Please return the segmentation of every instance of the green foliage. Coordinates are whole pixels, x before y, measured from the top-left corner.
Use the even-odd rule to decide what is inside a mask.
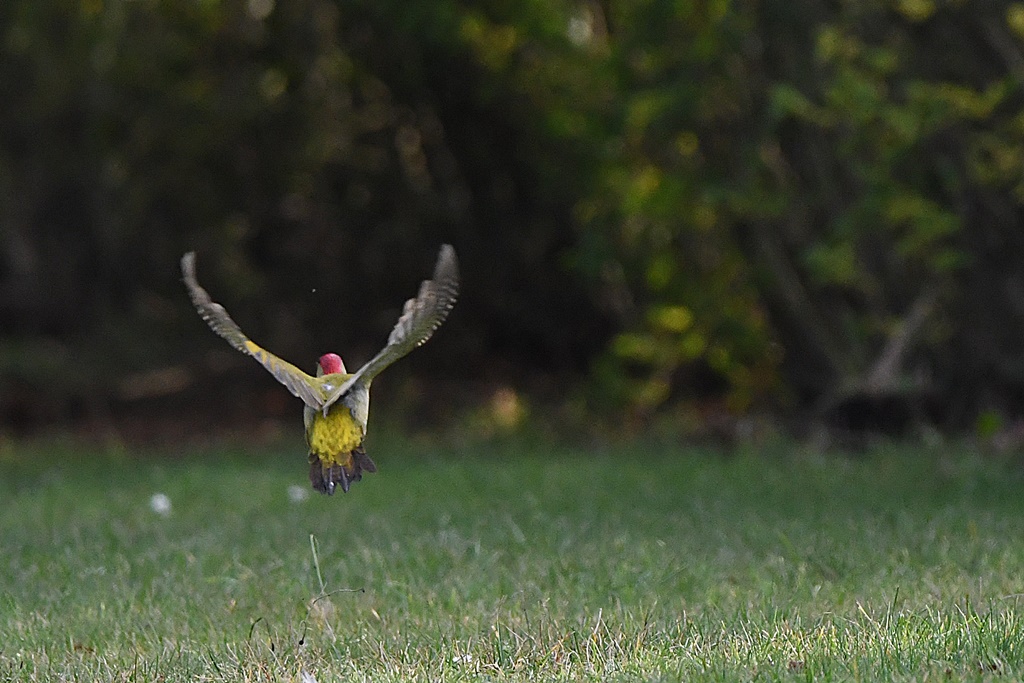
[[[969,161],[1011,111],[1018,87],[1005,73],[985,73],[951,54],[930,52],[928,42],[917,38],[923,21],[938,34],[963,13],[979,12],[978,2],[944,6],[940,13],[934,3],[896,3],[900,16],[881,31],[882,8],[840,14],[816,26],[813,58],[801,60],[805,67],[823,75],[813,84],[799,89],[791,81],[774,86],[771,105],[782,156],[787,169],[777,173],[778,189],[791,197],[783,217],[800,228],[786,231],[783,248],[800,256],[794,265],[802,276],[802,295],[783,304],[804,331],[809,355],[821,359],[810,367],[827,372],[839,386],[857,385],[870,376],[882,348],[893,339],[914,304],[938,296],[947,315],[955,315],[962,298],[966,269],[986,258],[984,246],[967,224],[978,220],[973,204],[995,201],[1016,212],[1017,200],[991,195],[992,182],[970,168]],[[944,327],[934,314],[917,334],[918,351],[903,360],[902,373],[960,375],[963,358],[945,354],[972,335]],[[821,380],[790,378],[810,384]]]
[[[1020,104],[1024,3],[894,0],[852,4],[659,1],[416,3],[323,0],[210,2],[13,0],[0,8],[0,84],[6,99],[0,118],[0,331],[15,349],[48,340],[95,362],[96,386],[116,386],[118,373],[151,369],[153,355],[173,363],[204,330],[174,338],[185,311],[173,267],[181,251],[199,249],[216,288],[264,342],[295,358],[315,358],[327,339],[368,357],[438,241],[453,241],[463,258],[471,298],[454,353],[438,354],[429,366],[475,379],[493,369],[525,366],[563,381],[585,382],[596,405],[642,417],[671,404],[739,412],[796,399],[803,408],[864,387],[944,393],[965,416],[993,397],[1010,402],[1024,374],[1016,357],[1023,331],[1024,245],[1018,237],[1024,191],[1024,116]],[[0,356],[0,389],[46,377]]]

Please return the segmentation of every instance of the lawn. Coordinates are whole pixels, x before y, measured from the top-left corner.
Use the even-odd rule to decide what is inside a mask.
[[[862,456],[822,455],[797,446],[725,455],[684,447],[635,445],[588,449],[510,443],[454,449],[386,439],[369,445],[381,471],[331,498],[307,492],[305,456],[296,446],[252,453],[221,448],[138,458],[122,453],[80,453],[66,447],[10,446],[0,452],[0,681],[344,681],[1011,680],[1023,677],[1024,475],[1016,462],[986,460],[963,449],[882,448]]]

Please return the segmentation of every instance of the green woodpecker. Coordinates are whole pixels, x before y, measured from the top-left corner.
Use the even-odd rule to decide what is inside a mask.
[[[408,300],[383,349],[355,373],[347,373],[343,361],[337,354],[328,353],[320,357],[314,377],[262,348],[247,337],[220,304],[215,303],[198,283],[195,273],[195,254],[191,252],[182,256],[181,265],[184,282],[196,309],[212,330],[238,350],[253,357],[293,394],[304,401],[305,438],[309,448],[310,478],[313,488],[325,494],[332,494],[338,484],[346,493],[352,482],[360,480],[363,472],[376,472],[376,466],[365,453],[364,444],[368,417],[370,385],[373,379],[388,366],[428,340],[445,319],[456,300],[459,282],[457,262],[454,250],[450,245],[442,245],[432,279],[422,282],[417,297]]]

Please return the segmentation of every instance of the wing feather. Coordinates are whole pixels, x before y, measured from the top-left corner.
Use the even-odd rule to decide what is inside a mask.
[[[446,244],[441,247],[432,279],[423,281],[416,297],[405,301],[402,314],[390,334],[386,346],[345,382],[327,396],[323,406],[324,412],[357,383],[369,384],[381,371],[427,341],[444,321],[455,302],[458,294],[459,278],[457,259],[453,247]]]
[[[322,392],[315,379],[295,366],[269,352],[250,340],[230,317],[224,307],[212,301],[209,295],[198,283],[195,273],[195,252],[189,252],[182,257],[181,264],[183,279],[196,310],[213,331],[224,339],[235,349],[253,357],[293,394],[313,409],[321,409],[324,399]]]

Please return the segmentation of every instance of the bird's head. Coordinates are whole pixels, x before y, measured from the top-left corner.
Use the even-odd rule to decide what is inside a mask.
[[[328,353],[321,356],[318,361],[319,367],[323,374],[346,373],[346,368],[340,356],[333,353]]]

